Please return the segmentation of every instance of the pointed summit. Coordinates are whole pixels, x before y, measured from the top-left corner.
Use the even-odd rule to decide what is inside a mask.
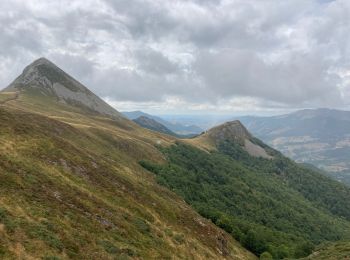
[[[206,135],[207,135],[216,142],[228,141],[233,141],[241,144],[244,143],[245,138],[246,139],[251,139],[252,137],[251,135],[241,122],[237,120],[229,122],[227,122],[215,127],[207,131]]]
[[[269,159],[273,158],[266,151],[261,141],[253,137],[246,128],[240,121],[236,120],[235,121],[227,122],[218,126],[212,128],[195,138],[195,143],[200,143],[204,144],[203,147],[207,148],[211,146],[217,148],[221,144],[225,142],[229,142],[237,144],[243,148],[247,152],[252,156],[256,157],[260,157]]]
[[[86,87],[62,70],[52,62],[45,58],[39,58],[25,68],[22,74],[18,77],[6,88],[2,91],[17,91],[20,93],[33,94],[53,98],[57,101],[63,103],[101,114],[117,117],[121,117],[121,114],[93,93]]]

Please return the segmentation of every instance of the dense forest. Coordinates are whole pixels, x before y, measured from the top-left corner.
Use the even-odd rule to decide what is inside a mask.
[[[162,165],[156,164],[149,161],[140,161],[142,166],[156,175],[157,182],[169,188],[182,197],[201,214],[225,230],[258,256],[267,258],[282,259],[287,257],[298,258],[303,257],[311,253],[315,245],[319,244],[325,241],[335,241],[350,238],[350,189],[312,170],[301,166],[284,157],[276,151],[269,150],[275,156],[273,160],[252,157],[242,149],[239,145],[232,142],[224,142],[219,145],[218,150],[209,153],[178,142],[174,145],[164,148],[159,147],[167,159],[167,163]]]

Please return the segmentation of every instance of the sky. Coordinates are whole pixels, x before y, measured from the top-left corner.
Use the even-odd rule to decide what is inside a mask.
[[[140,110],[157,114],[214,114],[275,113],[303,108],[328,107],[342,109],[350,109],[350,1],[346,0],[228,0],[41,0],[13,0],[0,2],[0,88],[5,87],[30,63],[40,57],[46,57],[66,71],[120,111]]]

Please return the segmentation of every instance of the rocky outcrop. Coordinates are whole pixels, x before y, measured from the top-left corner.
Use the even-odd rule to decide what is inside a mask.
[[[264,148],[254,142],[254,138],[240,121],[236,120],[236,121],[227,122],[221,125],[215,127],[207,131],[200,136],[200,138],[204,138],[208,139],[212,142],[217,146],[221,143],[226,141],[233,142],[240,145],[242,148],[252,156],[256,157],[260,157],[268,159],[274,158],[268,154]]]

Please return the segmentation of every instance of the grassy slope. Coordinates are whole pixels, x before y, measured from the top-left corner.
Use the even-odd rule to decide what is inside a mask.
[[[2,92],[0,95],[0,104],[2,104],[10,100],[12,100],[16,98],[16,92]]]
[[[228,235],[197,214],[177,196],[156,184],[151,176],[138,165],[140,158],[160,162],[165,159],[154,147],[154,143],[166,145],[172,143],[173,139],[143,129],[124,119],[113,120],[95,115],[83,116],[80,111],[33,96],[21,95],[18,100],[11,101],[0,107],[0,253],[0,257],[12,259],[30,259],[50,257],[85,259],[111,259],[121,257],[159,258],[163,259],[175,257],[192,259],[223,258],[222,254],[227,254],[227,258],[254,259],[253,255],[244,249]]]

